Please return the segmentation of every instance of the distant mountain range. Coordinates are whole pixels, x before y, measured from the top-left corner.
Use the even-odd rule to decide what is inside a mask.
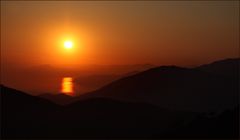
[[[190,69],[173,66],[163,66],[151,69],[129,76],[121,78],[93,92],[74,98],[74,103],[71,97],[61,95],[51,96],[52,100],[56,99],[56,103],[63,102],[68,105],[62,106],[37,96],[32,96],[20,91],[1,85],[1,93],[2,105],[1,112],[2,116],[1,133],[1,138],[16,138],[20,139],[47,138],[63,138],[67,139],[74,138],[170,138],[224,138],[228,139],[233,138],[237,139],[239,135],[239,82],[238,84],[239,59],[228,59]]]
[[[237,79],[239,78],[240,61],[240,59],[224,59],[226,60],[216,61],[215,62],[208,64],[202,65],[198,67],[196,67],[196,69],[212,74],[220,76],[229,77]]]
[[[47,65],[37,65],[30,67],[24,65],[8,64],[1,64],[1,84],[7,85],[29,93],[32,95],[39,95],[45,93],[46,91],[52,93],[58,93],[59,91],[61,79],[64,77],[72,77],[74,80],[76,89],[79,94],[95,90],[123,76],[127,73],[136,71],[140,72],[156,66],[149,64],[144,64],[122,65],[80,65],[54,66],[46,64]],[[28,84],[31,83],[31,86]]]
[[[150,69],[143,72],[138,73],[134,75],[122,78],[111,83],[93,92],[88,93],[78,97],[80,99],[84,99],[96,97],[116,99],[125,100],[123,101],[143,102],[150,103],[164,108],[181,110],[198,111],[202,111],[221,110],[234,107],[238,104],[239,90],[238,85],[239,87],[238,76],[240,59],[229,59],[220,61],[194,68],[185,68],[174,66],[163,66]]]
[[[75,86],[79,87],[82,91],[84,88],[85,92],[93,91],[102,87],[114,81],[123,77],[125,77],[133,75],[140,72],[141,71],[133,71],[122,74],[109,74],[87,75],[87,76],[85,75],[79,76],[75,78],[74,79]],[[79,95],[80,94],[81,96],[81,93],[77,94]],[[83,91],[82,93],[84,93]]]

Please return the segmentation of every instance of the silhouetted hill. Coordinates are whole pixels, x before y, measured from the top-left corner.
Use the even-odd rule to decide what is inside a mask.
[[[40,111],[36,109],[47,107],[45,108],[48,109],[53,109],[58,106],[57,105],[52,103],[52,102],[40,98],[35,96],[32,96],[21,91],[16,90],[12,88],[4,87],[6,86],[1,85],[1,98],[3,99],[2,102],[4,109],[5,107],[10,110],[10,109],[14,109],[14,112],[16,109],[16,111],[25,109],[29,111],[29,109],[32,109],[32,111],[38,111],[36,112]]]
[[[8,137],[17,137],[17,135],[14,135],[23,132],[27,133],[25,132],[31,133],[32,130],[37,129],[40,127],[46,127],[49,122],[48,119],[48,114],[49,114],[59,109],[57,105],[49,101],[33,96],[29,95],[17,90],[10,88],[1,85],[1,134],[3,138]]]
[[[77,99],[71,96],[70,96],[63,94],[57,94],[45,93],[47,94],[42,94],[38,96],[38,97],[46,99],[51,101],[55,103],[60,105],[64,105],[69,104],[77,100]]]
[[[15,138],[19,139],[48,138],[52,139],[91,138],[161,138],[237,138],[238,130],[236,127],[236,123],[238,119],[236,116],[236,109],[233,114],[231,111],[225,111],[223,117],[222,115],[218,115],[206,120],[206,115],[202,114],[187,112],[162,109],[156,106],[144,103],[133,103],[116,100],[97,98],[79,101],[65,106],[58,106],[43,99],[27,95],[25,93],[9,88],[1,86],[2,110],[1,138]],[[215,123],[218,127],[214,129],[208,129],[213,127]],[[206,130],[199,132],[199,131],[204,129]]]
[[[121,78],[102,88],[93,92],[80,96],[79,99],[83,99],[95,97],[100,97],[116,99],[127,101],[144,102],[154,104],[159,106],[163,108],[178,110],[203,111],[222,110],[236,106],[238,102],[238,98],[239,94],[238,89],[238,80],[233,78],[227,78],[223,76],[204,71],[202,69],[194,68],[193,69],[187,68],[183,68],[175,66],[160,66],[162,67],[153,68],[143,72],[127,77]],[[237,70],[239,64],[234,61],[233,63],[232,60],[224,60],[212,64],[207,66],[207,70],[214,69],[218,64],[220,69],[223,67],[227,69],[223,71],[225,72],[233,74],[237,77],[236,68]],[[232,67],[228,67],[229,64]]]
[[[197,69],[213,74],[223,76],[234,78],[239,78],[239,73],[240,69],[239,71],[240,65],[240,58],[236,58],[234,59],[229,59],[218,61],[216,61],[212,63],[203,65],[196,68]]]
[[[75,78],[74,79],[75,86],[79,87],[78,89],[82,91],[79,93],[84,93],[96,90],[114,81],[123,77],[126,77],[137,73],[140,71],[135,71],[137,70],[121,74],[101,74],[95,75],[97,74],[91,75],[85,75],[79,76]]]
[[[223,67],[233,61],[226,60],[192,69],[173,66],[164,66],[155,68],[119,79],[106,86],[94,92],[77,97],[81,100],[64,106],[57,105],[47,100],[34,96],[27,95],[23,92],[3,86],[1,84],[1,100],[2,110],[1,138],[16,138],[20,139],[47,138],[61,139],[82,138],[179,138],[238,138],[239,136],[239,98],[238,79],[233,77],[237,76],[236,67],[237,63],[230,63],[235,66],[226,67],[226,70],[219,70],[221,74],[215,70],[213,72],[211,67]],[[231,73],[231,77],[221,73]]]
[[[22,92],[1,86],[1,90],[2,100],[4,101],[2,105],[3,109],[2,110],[3,117],[2,130],[1,128],[3,138],[94,138],[141,137],[151,137],[156,134],[161,135],[168,129],[173,127],[177,124],[182,123],[192,118],[196,114],[192,113],[164,110],[152,105],[135,103],[131,103],[107,99],[92,99],[74,103],[67,106],[56,106],[41,98],[30,96]],[[11,105],[15,107],[8,106]]]
[[[181,137],[188,138],[196,138],[197,135],[199,137],[197,138],[225,139],[235,139],[239,138],[239,104],[238,106],[234,108],[229,110],[225,110],[224,112],[220,112],[219,114],[211,113],[204,114],[200,114],[195,118],[188,124],[182,125],[180,125],[173,130],[169,130],[169,133],[166,133],[166,135],[172,134],[173,138],[183,138]]]

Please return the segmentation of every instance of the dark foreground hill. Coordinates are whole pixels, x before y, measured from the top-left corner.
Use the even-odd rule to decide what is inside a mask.
[[[81,99],[94,98],[99,97],[104,98],[119,99],[125,101],[143,102],[152,104],[168,109],[191,111],[199,112],[216,111],[220,111],[226,109],[230,109],[234,107],[238,104],[239,100],[239,83],[238,79],[239,65],[240,59],[229,59],[225,60],[219,61],[210,64],[201,66],[196,68],[183,68],[175,66],[164,66],[153,68],[143,72],[127,77],[117,80],[105,86],[100,89],[81,96],[78,98]]]
[[[214,138],[219,139],[239,138],[239,80],[238,82],[239,59],[231,59],[217,62],[195,68],[182,68],[174,66],[164,66],[155,68],[130,76],[122,78],[94,92],[78,97],[79,101],[63,106],[58,105],[45,99],[29,95],[17,90],[1,86],[1,133],[1,138],[19,138],[17,139],[50,138],[60,139],[83,138],[185,138]]]
[[[66,106],[58,106],[43,99],[27,95],[24,93],[7,87],[1,86],[1,90],[2,106],[1,111],[2,115],[1,134],[1,138],[15,138],[19,139],[48,138],[60,139],[83,138],[238,138],[238,109],[225,111],[219,114],[204,114],[178,111],[161,109],[159,107],[143,103],[133,103],[107,99],[102,99],[98,98],[80,101],[74,103]]]
[[[28,95],[16,90],[2,86],[1,89],[1,96],[3,101],[2,106],[2,134],[3,138],[81,138],[118,137],[150,137],[153,135],[163,135],[165,131],[180,123],[183,123],[190,119],[194,116],[194,113],[167,111],[151,105],[145,104],[130,103],[106,99],[92,99],[71,104],[67,106],[58,106],[40,98]]]
[[[61,93],[57,94],[45,93],[47,94],[42,94],[37,97],[39,97],[49,100],[57,104],[62,105],[66,105],[76,101],[77,99],[71,96],[67,95]]]

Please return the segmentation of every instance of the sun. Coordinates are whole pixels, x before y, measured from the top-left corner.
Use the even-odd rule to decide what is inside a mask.
[[[69,40],[64,42],[64,47],[67,49],[71,49],[73,46],[73,42]]]

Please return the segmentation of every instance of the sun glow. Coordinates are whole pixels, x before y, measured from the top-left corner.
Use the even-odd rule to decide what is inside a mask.
[[[73,42],[68,40],[69,41],[65,41],[64,43],[64,47],[67,49],[71,49],[73,46]]]
[[[68,95],[73,96],[74,92],[73,94],[73,87],[72,78],[70,77],[64,77],[62,80],[62,84],[61,91],[62,93]]]

